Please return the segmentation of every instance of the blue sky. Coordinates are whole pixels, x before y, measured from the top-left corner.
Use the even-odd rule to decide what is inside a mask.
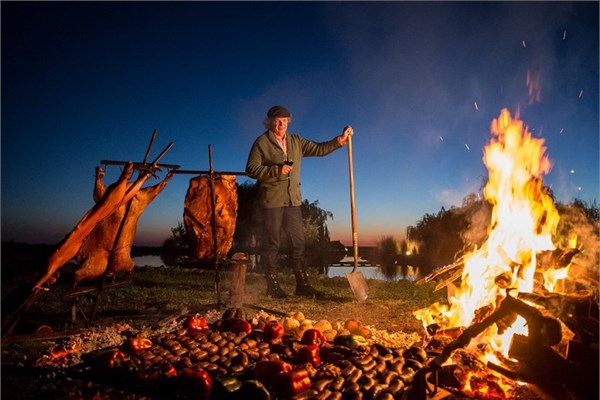
[[[94,169],[102,159],[142,161],[153,129],[159,129],[151,159],[171,141],[175,144],[162,161],[194,170],[209,169],[208,145],[212,146],[214,170],[243,171],[251,144],[262,131],[266,110],[276,103],[288,107],[294,116],[289,130],[316,141],[329,140],[349,124],[354,127],[353,152],[359,243],[370,244],[390,234],[398,239],[425,214],[458,205],[467,194],[479,191],[487,173],[481,157],[490,137],[490,123],[504,107],[519,115],[536,137],[544,137],[553,169],[544,179],[560,201],[597,201],[599,191],[598,2],[43,2],[1,2],[2,11],[2,239],[54,244],[67,235],[92,204]],[[301,179],[304,198],[319,202],[320,207],[334,213],[334,219],[328,223],[332,239],[351,243],[350,203],[347,152],[345,148],[324,158],[305,159]],[[183,217],[183,205],[190,175],[176,175],[140,218],[136,244],[159,245]],[[538,79],[539,98],[532,102],[525,82],[528,71]],[[114,182],[120,169],[109,165],[104,183]]]

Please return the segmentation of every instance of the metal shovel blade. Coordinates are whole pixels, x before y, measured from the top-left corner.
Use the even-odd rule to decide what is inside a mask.
[[[362,272],[358,271],[359,272],[350,272],[346,273],[346,276],[351,288],[354,295],[357,301],[361,302],[366,300],[368,296],[368,287],[365,279]]]

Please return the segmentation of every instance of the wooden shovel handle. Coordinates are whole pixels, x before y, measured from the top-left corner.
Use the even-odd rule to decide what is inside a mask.
[[[348,154],[349,172],[350,194],[351,217],[352,231],[353,254],[354,256],[354,265],[352,271],[352,273],[356,271],[358,264],[358,242],[357,233],[356,212],[355,201],[354,180],[353,167],[352,144],[352,135],[349,135],[347,140]]]

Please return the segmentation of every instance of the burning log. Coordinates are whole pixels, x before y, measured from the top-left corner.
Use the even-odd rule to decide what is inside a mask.
[[[162,191],[173,174],[169,173],[159,184],[139,190],[129,202],[123,203],[112,213],[101,221],[81,246],[77,255],[77,261],[83,264],[75,273],[74,285],[76,285],[85,280],[90,281],[101,277],[105,272],[112,273],[121,271],[130,272],[134,269],[134,263],[131,257],[131,249],[135,236],[138,220],[144,210]],[[96,170],[94,197],[95,202],[101,201],[107,189],[102,180],[104,172],[99,166]]]
[[[420,279],[415,282],[416,285],[423,285],[433,280],[439,276],[444,275],[448,273],[453,272],[452,278],[445,286],[459,277],[454,277],[455,273],[454,272],[455,270],[463,265],[465,260],[464,255],[454,262],[448,265],[438,268],[428,275]]]
[[[183,217],[186,231],[192,243],[192,255],[198,262],[211,263],[225,258],[232,245],[237,216],[237,203],[236,178],[232,175],[222,175],[214,174],[210,176],[199,176],[191,179],[185,200]],[[213,215],[215,224],[213,228]]]
[[[449,357],[452,352],[457,349],[465,346],[474,338],[480,334],[491,325],[498,322],[504,318],[509,317],[513,314],[518,314],[522,316],[527,320],[529,329],[529,336],[532,342],[542,346],[549,346],[554,345],[560,342],[562,336],[560,326],[557,320],[549,317],[543,316],[541,312],[535,308],[519,300],[507,295],[502,302],[497,310],[481,322],[473,324],[464,331],[457,339],[446,346],[440,355],[435,358],[430,365],[435,366],[441,366]]]
[[[597,388],[593,389],[594,383],[592,372],[583,370],[577,365],[566,360],[550,347],[557,344],[561,341],[562,336],[560,324],[556,319],[544,315],[538,309],[508,295],[503,300],[498,309],[480,322],[476,323],[465,329],[459,337],[445,346],[440,354],[432,360],[428,367],[434,371],[439,370],[454,351],[464,346],[494,323],[499,324],[504,318],[511,318],[516,314],[520,315],[526,319],[529,330],[529,336],[515,335],[509,351],[509,356],[519,361],[516,369],[510,369],[488,362],[489,368],[502,374],[511,379],[535,384],[545,391],[555,395],[565,388],[570,391],[584,398],[595,391],[597,399]]]

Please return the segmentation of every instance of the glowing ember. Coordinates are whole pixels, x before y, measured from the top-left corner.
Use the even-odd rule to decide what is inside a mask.
[[[551,240],[559,221],[559,215],[550,196],[543,187],[542,176],[550,172],[551,164],[542,138],[534,138],[518,117],[513,119],[508,110],[503,109],[498,118],[492,121],[491,127],[492,139],[484,150],[483,160],[488,169],[489,179],[484,191],[485,198],[493,205],[492,217],[487,240],[482,247],[465,256],[460,286],[448,286],[448,306],[437,303],[428,308],[415,312],[415,316],[426,326],[436,323],[444,329],[469,326],[481,310],[493,311],[505,296],[508,287],[518,292],[533,292],[537,257],[541,252],[556,249]],[[519,317],[515,323],[500,336],[495,325],[490,328],[485,341],[495,350],[506,356],[513,333],[528,334],[524,319]],[[551,291],[558,280],[567,277],[568,268],[545,271],[545,288]]]

